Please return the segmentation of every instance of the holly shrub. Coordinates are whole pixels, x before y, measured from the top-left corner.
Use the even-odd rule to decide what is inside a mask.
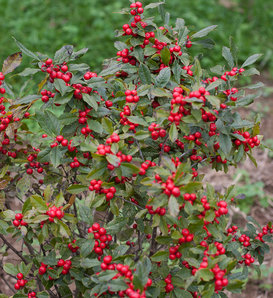
[[[237,79],[258,73],[257,69],[248,67],[259,58],[259,54],[251,56],[240,67],[236,63],[236,47],[222,47],[226,65],[202,70],[198,56],[191,57],[191,47],[210,46],[213,42],[205,36],[217,26],[211,26],[196,32],[189,32],[182,19],[177,19],[174,27],[169,25],[169,13],[165,12],[162,3],[153,3],[144,7],[141,2],[131,2],[130,7],[121,11],[131,19],[117,33],[117,56],[106,61],[99,74],[92,72],[87,64],[74,62],[88,50],[75,51],[70,44],[59,49],[54,57],[32,52],[16,40],[21,51],[10,56],[4,61],[1,79],[0,120],[1,152],[1,206],[0,237],[2,242],[1,255],[16,254],[19,264],[4,263],[3,267],[6,273],[14,278],[14,297],[227,297],[225,291],[240,292],[246,284],[249,265],[259,271],[273,231],[271,224],[261,228],[250,216],[245,230],[231,224],[228,214],[229,205],[237,203],[233,185],[223,194],[217,193],[211,185],[204,185],[200,169],[204,167],[227,172],[230,166],[235,166],[248,157],[255,163],[251,150],[260,145],[259,118],[252,122],[243,120],[236,110],[252,103],[257,94],[246,94],[246,88],[255,89],[259,84],[237,89]],[[8,85],[6,75],[19,66],[23,55],[32,57],[33,63],[17,75],[30,78],[17,93]],[[158,8],[163,20],[162,26],[158,27],[151,18],[144,18],[145,10]],[[38,94],[29,94],[28,82],[37,82]]]

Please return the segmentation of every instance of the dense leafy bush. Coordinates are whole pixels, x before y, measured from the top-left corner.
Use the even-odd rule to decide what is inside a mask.
[[[204,184],[198,170],[204,166],[226,171],[248,157],[255,163],[251,153],[253,148],[260,145],[259,122],[242,120],[236,109],[250,104],[257,95],[246,95],[245,87],[240,90],[233,86],[239,77],[257,74],[256,68],[249,68],[261,55],[252,55],[240,66],[235,64],[231,49],[224,47],[222,51],[228,65],[212,67],[212,72],[202,68],[197,57],[190,56],[196,42],[206,45],[212,41],[205,36],[217,26],[210,26],[197,32],[190,32],[182,19],[177,19],[174,28],[165,23],[169,17],[160,2],[143,7],[139,1],[122,11],[132,19],[118,32],[119,40],[115,44],[117,56],[106,61],[100,74],[93,73],[87,64],[78,64],[74,61],[88,50],[75,51],[72,46],[64,46],[51,58],[40,53],[33,53],[16,40],[21,52],[11,55],[5,60],[1,79],[1,118],[0,131],[2,207],[0,230],[3,246],[0,253],[12,250],[22,261],[15,266],[6,262],[3,269],[18,280],[14,282],[15,297],[226,297],[223,291],[240,291],[245,285],[250,265],[257,270],[269,248],[265,241],[270,241],[273,230],[270,224],[262,228],[250,217],[246,232],[229,223],[228,206],[236,201],[233,185],[223,194],[216,193],[212,186]],[[32,65],[19,75],[27,76],[39,86],[39,96],[27,94],[27,84],[22,87],[20,97],[14,94],[5,77],[19,65],[22,59],[22,53],[34,59]],[[143,11],[158,7],[163,20],[163,26],[158,27],[151,18],[144,18]],[[30,121],[37,121],[41,133],[33,133],[29,128]],[[22,249],[18,249],[11,244],[10,236],[21,242]],[[34,114],[30,108],[42,102],[42,106]],[[21,210],[13,210],[14,200],[21,205]],[[35,77],[43,74],[41,83]],[[246,87],[254,89],[260,84]]]
[[[115,13],[128,4],[128,0],[111,1],[105,0],[63,0],[58,2],[51,0],[24,0],[18,1],[11,0],[7,1],[0,1],[3,12],[0,22],[2,30],[0,37],[1,41],[0,50],[2,57],[8,56],[16,47],[10,36],[14,36],[19,40],[23,40],[31,48],[53,55],[53,50],[65,44],[72,44],[78,47],[90,47],[85,59],[91,64],[92,69],[99,70],[102,62],[105,58],[114,55],[113,43],[115,36],[112,29],[121,26],[126,21],[125,17]],[[221,46],[229,44],[229,35],[233,36],[236,44],[240,50],[239,58],[241,62],[253,53],[264,53],[263,62],[272,69],[272,53],[273,47],[271,41],[273,37],[271,26],[273,19],[273,2],[269,0],[242,1],[238,0],[223,1],[217,0],[197,1],[183,0],[182,5],[180,0],[166,1],[166,9],[172,13],[171,26],[174,19],[182,16],[190,26],[191,30],[196,30],[214,24],[219,24],[218,30],[213,33],[213,38],[216,42],[216,49],[205,53],[203,57],[203,62],[207,66],[221,62]],[[222,3],[230,4],[228,10]],[[146,0],[145,5],[154,1]]]

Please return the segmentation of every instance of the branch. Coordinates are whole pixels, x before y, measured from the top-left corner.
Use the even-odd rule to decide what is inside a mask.
[[[0,236],[0,237],[5,244],[18,256],[20,257],[22,261],[26,264],[28,264],[27,260],[23,257],[22,253],[15,249],[5,238],[1,233]]]
[[[145,161],[145,159],[141,150],[139,143],[137,139],[134,139],[136,144],[137,144],[137,146],[139,150],[140,155],[143,161]]]
[[[155,239],[157,235],[157,227],[154,227],[153,229],[152,236],[152,240],[150,252],[150,256],[151,256],[155,253],[157,248],[157,244]]]
[[[131,204],[139,208],[140,209],[144,210],[146,208],[144,208],[139,205],[138,205],[133,202],[127,200],[122,197],[117,197],[119,198],[126,202]]]

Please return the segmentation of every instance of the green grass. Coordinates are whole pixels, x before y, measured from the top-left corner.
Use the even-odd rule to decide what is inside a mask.
[[[0,56],[2,61],[10,54],[17,51],[16,46],[11,37],[13,35],[31,49],[52,55],[56,49],[65,44],[73,44],[78,48],[87,47],[91,49],[84,59],[94,70],[98,70],[103,60],[108,57],[116,54],[113,45],[114,37],[114,29],[120,28],[127,20],[127,16],[115,13],[128,5],[129,0],[121,0],[117,1],[107,0],[0,0],[2,14],[0,21],[1,30],[0,35]],[[176,17],[184,18],[191,30],[198,30],[212,24],[219,24],[219,29],[211,35],[216,42],[216,48],[210,51],[204,50],[203,63],[212,65],[221,62],[221,47],[228,44],[229,35],[232,35],[240,51],[241,61],[250,55],[258,52],[264,54],[262,66],[267,65],[273,74],[273,33],[272,29],[273,17],[273,0],[254,0],[250,1],[238,0],[230,0],[234,5],[230,10],[219,4],[219,0],[166,0],[166,8],[171,14],[171,22],[174,22]],[[156,1],[146,0],[144,5]]]

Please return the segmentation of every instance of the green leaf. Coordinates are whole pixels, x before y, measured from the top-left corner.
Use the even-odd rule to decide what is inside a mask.
[[[156,78],[155,83],[156,86],[160,87],[164,87],[169,83],[171,76],[171,71],[169,67],[166,67],[161,70]]]
[[[220,108],[220,103],[221,103],[219,98],[215,96],[209,95],[207,95],[206,98],[214,108],[215,106],[217,110],[218,109]]]
[[[151,90],[151,94],[156,97],[165,97],[172,98],[172,97],[171,93],[167,90],[163,88],[155,88]]]
[[[36,294],[36,297],[39,298],[49,298],[50,297],[48,293],[44,291],[42,292],[40,292]]]
[[[51,136],[55,137],[60,134],[60,123],[56,115],[50,111],[48,110],[47,110],[43,112],[41,111],[36,111],[35,118],[39,124],[42,129],[48,134]]]
[[[169,65],[170,59],[171,59],[171,55],[170,50],[166,47],[165,47],[161,50],[160,54],[162,61],[164,65]]]
[[[120,164],[121,163],[119,158],[115,155],[111,154],[107,154],[106,157],[107,161],[115,167],[118,167]]]
[[[54,62],[58,64],[63,63],[65,61],[70,60],[70,58],[73,53],[73,48],[75,48],[71,45],[65,45],[57,51],[56,52],[54,56]]]
[[[145,126],[149,126],[147,122],[142,118],[137,116],[129,116],[128,119],[129,121],[135,124],[137,124]]]
[[[14,40],[17,45],[21,50],[24,54],[36,60],[40,61],[39,57],[29,50],[21,43],[13,37]]]
[[[144,9],[144,10],[151,9],[155,8],[165,3],[166,2],[157,2],[155,3],[151,3],[145,6]]]
[[[119,71],[123,65],[123,63],[115,63],[108,65],[108,67],[102,71],[100,73],[98,76],[106,76],[112,74],[113,74]]]
[[[208,33],[214,30],[217,26],[218,25],[212,25],[210,26],[205,28],[197,32],[191,36],[191,39],[204,37],[204,36],[208,35]]]
[[[205,268],[201,269],[200,268],[197,272],[197,276],[205,281],[209,281],[213,279],[214,277],[213,271],[212,273],[210,270],[211,269]]]
[[[140,79],[143,84],[149,84],[147,85],[151,84],[151,74],[149,69],[145,64],[141,63],[140,64],[139,71],[139,75]]]
[[[87,123],[89,127],[91,130],[96,132],[100,134],[103,132],[103,127],[99,122],[99,121],[88,118],[87,121]]]
[[[230,49],[224,46],[222,49],[222,55],[228,63],[229,67],[232,68],[234,67],[234,59],[231,53]]]
[[[70,58],[77,59],[83,56],[89,49],[88,48],[84,48],[78,51],[74,52],[73,53],[71,56],[72,57]]]
[[[28,76],[32,75],[41,71],[40,69],[30,68],[25,68],[25,69],[17,75],[22,76]]]
[[[18,273],[18,271],[15,265],[10,263],[5,263],[3,267],[3,268],[5,272],[14,276]]]
[[[219,79],[209,84],[206,88],[207,92],[208,91],[212,90],[216,88],[220,85],[224,83],[222,80]]]
[[[95,241],[94,239],[81,239],[76,242],[77,244],[80,248],[80,252],[81,256],[86,257],[91,253],[94,247]]]
[[[168,258],[169,253],[166,251],[160,251],[156,252],[153,256],[152,254],[151,259],[153,262],[160,262],[164,260],[167,260]]]
[[[247,106],[253,103],[255,98],[258,96],[255,94],[250,94],[246,96],[237,101],[236,102],[236,106]]]
[[[73,194],[77,194],[82,192],[88,190],[88,187],[83,185],[75,184],[70,186],[69,186],[67,190],[69,193]]]
[[[168,202],[168,206],[170,214],[175,217],[178,215],[179,211],[179,205],[176,198],[172,195],[171,195]]]
[[[96,259],[83,258],[82,260],[81,258],[81,266],[84,268],[92,268],[98,266],[100,266],[101,262]]]
[[[182,69],[180,65],[179,64],[178,60],[176,59],[173,65],[172,70],[172,71],[174,75],[175,81],[179,84],[180,84]]]
[[[172,123],[172,124],[169,131],[169,136],[171,141],[174,142],[177,140],[178,136],[178,131],[176,126],[175,123]]]
[[[123,51],[121,50],[128,48],[127,44],[123,42],[119,41],[116,41],[114,44],[115,48],[119,51]]]
[[[223,134],[221,132],[219,139],[219,144],[221,149],[224,153],[226,157],[228,157],[230,153],[232,147],[232,143],[231,139],[229,135]]]
[[[40,211],[46,211],[48,210],[48,206],[47,206],[45,201],[41,196],[37,195],[33,195],[32,197],[31,195],[31,201],[32,205],[38,209]]]
[[[62,96],[64,96],[71,88],[68,86],[66,84],[62,79],[55,79],[54,81],[54,85],[55,89],[59,91]]]
[[[35,95],[28,95],[26,96],[25,96],[18,100],[16,100],[16,104],[27,104],[33,102],[35,100],[39,99],[39,96]]]
[[[58,147],[53,147],[50,153],[50,160],[54,167],[58,167],[62,162],[62,158],[64,157],[64,151],[62,149],[64,148],[61,148],[57,146]]]
[[[71,232],[69,228],[64,222],[60,221],[58,222],[60,235],[66,238],[70,238],[69,237],[71,234]]]
[[[173,290],[173,294],[174,293],[176,298],[192,298],[192,295],[188,291],[181,289],[177,287]]]
[[[137,264],[136,271],[134,274],[133,283],[137,289],[141,289],[142,290],[147,282],[151,269],[151,262],[148,257],[144,257],[144,259],[143,260],[138,262]]]
[[[82,97],[83,101],[84,101],[88,104],[96,111],[98,110],[97,98],[92,94],[93,95],[90,95],[86,93],[82,93]]]
[[[243,63],[242,68],[250,65],[256,62],[262,55],[263,54],[255,54],[247,58],[245,62]]]
[[[115,279],[117,280],[112,280],[108,283],[109,289],[110,291],[114,292],[123,291],[127,289],[128,287],[128,286],[123,280],[119,280]]]
[[[112,121],[109,118],[105,117],[102,120],[102,124],[103,128],[108,134],[112,134],[114,132],[113,125]]]
[[[128,163],[123,163],[125,162],[121,163],[120,167],[122,172],[122,176],[127,177],[129,177],[133,174],[137,174],[139,171],[139,167],[136,166],[136,165]]]

